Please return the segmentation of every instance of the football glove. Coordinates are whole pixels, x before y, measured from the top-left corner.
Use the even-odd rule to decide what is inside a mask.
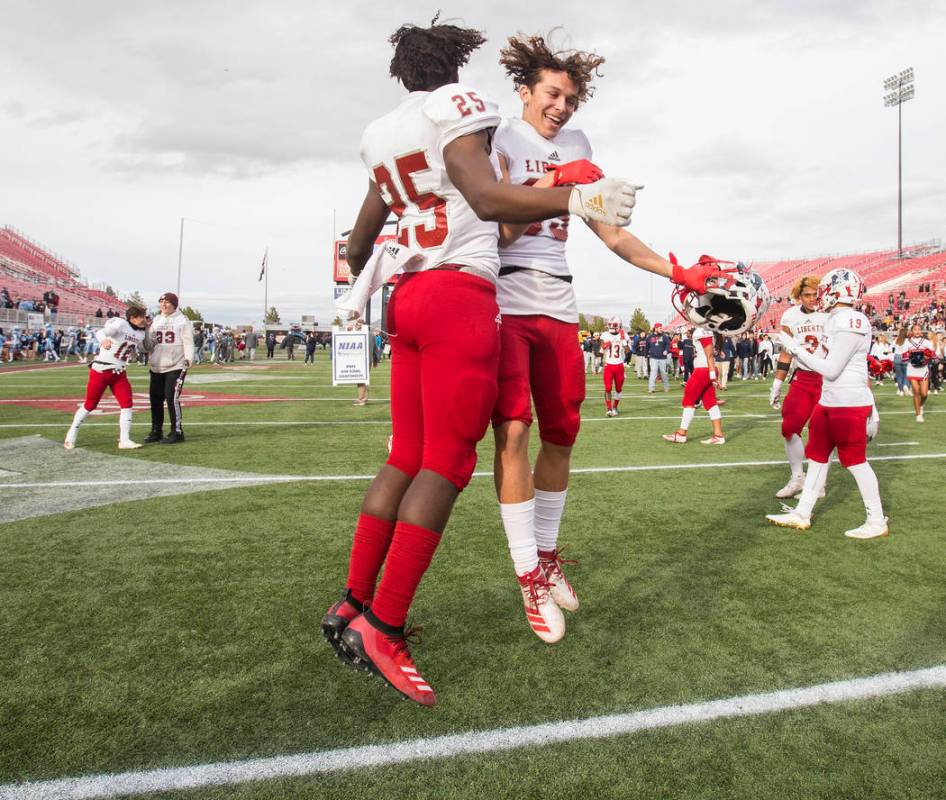
[[[723,270],[719,267],[719,261],[711,256],[703,255],[696,264],[689,268],[682,267],[674,254],[670,252],[669,259],[673,267],[671,278],[672,282],[698,294],[702,294],[706,291],[707,279],[722,274]]]
[[[569,212],[583,219],[625,228],[630,222],[632,210],[636,201],[636,192],[644,187],[622,179],[612,178],[604,178],[591,184],[577,185],[572,189],[569,201]]]
[[[779,411],[781,405],[780,396],[780,392],[783,382],[781,379],[775,378],[771,387],[769,397],[769,402],[772,408]]]
[[[794,356],[798,351],[800,349],[798,344],[793,337],[787,334],[783,331],[779,331],[777,340],[782,350]]]
[[[876,405],[874,405],[866,424],[867,441],[872,441],[877,435],[879,431],[879,425],[880,417]]]
[[[587,159],[581,159],[558,165],[549,165],[547,171],[553,172],[553,185],[558,186],[582,184],[588,184],[602,179],[604,175],[600,168]]]

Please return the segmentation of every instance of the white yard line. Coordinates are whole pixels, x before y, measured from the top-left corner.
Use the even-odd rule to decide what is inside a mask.
[[[804,687],[689,704],[659,707],[642,711],[507,728],[503,728],[290,755],[171,768],[87,776],[20,784],[0,785],[0,800],[82,800],[175,791],[350,771],[373,767],[435,761],[464,755],[515,751],[530,747],[606,739],[644,731],[809,708],[824,705],[896,695],[919,690],[946,688],[946,664],[912,671],[894,672]]]
[[[885,443],[881,443],[876,446],[880,447],[903,446],[916,446],[920,445],[920,442],[912,441],[906,442],[899,442]]]
[[[35,482],[20,482],[0,483],[0,489],[25,488],[50,488],[169,484],[257,484],[303,482],[335,482],[373,479],[376,475],[276,475],[261,474],[220,477],[148,478],[144,479]],[[572,475],[702,469],[711,468],[736,468],[786,465],[785,459],[735,462],[720,462],[576,468],[570,471]],[[925,454],[878,456],[867,459],[872,462],[939,459],[946,458],[946,452]],[[472,473],[474,478],[493,477],[492,471],[480,471]]]

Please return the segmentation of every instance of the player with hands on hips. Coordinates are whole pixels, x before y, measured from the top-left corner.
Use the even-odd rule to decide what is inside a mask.
[[[106,388],[110,388],[119,405],[119,449],[136,449],[142,446],[130,439],[133,410],[132,389],[126,373],[127,366],[135,360],[145,338],[146,311],[138,306],[132,305],[127,308],[125,318],[113,317],[94,334],[101,348],[90,365],[85,401],[76,412],[64,442],[64,448],[71,451],[75,446],[79,428],[88,415],[96,409]]]
[[[781,411],[782,420],[781,427],[785,450],[791,472],[789,482],[775,493],[777,498],[797,497],[804,484],[804,444],[801,435],[821,395],[822,375],[797,362],[784,403],[780,398],[781,389],[794,359],[788,350],[783,349],[779,354],[769,398],[772,407]],[[819,310],[818,288],[821,276],[812,274],[801,277],[791,289],[790,296],[797,303],[784,312],[781,319],[781,332],[791,337],[795,343],[809,353],[815,353],[819,348],[824,324],[828,315]]]
[[[816,353],[811,353],[793,337],[782,331],[779,336],[781,346],[798,359],[801,365],[822,375],[823,383],[821,397],[810,418],[806,454],[809,463],[800,499],[795,509],[785,506],[785,513],[767,515],[767,519],[776,525],[804,530],[810,527],[813,508],[826,479],[828,462],[833,451],[837,448],[839,462],[853,475],[865,506],[867,518],[864,524],[845,532],[845,536],[856,539],[868,539],[888,535],[887,519],[884,515],[877,478],[866,458],[869,424],[875,436],[878,419],[872,393],[869,387],[867,361],[872,336],[869,318],[853,308],[864,292],[863,280],[851,270],[837,268],[824,276],[819,285],[820,310],[829,312],[823,328],[821,344]]]

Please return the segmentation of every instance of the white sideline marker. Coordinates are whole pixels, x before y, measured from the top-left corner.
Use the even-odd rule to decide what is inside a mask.
[[[856,700],[865,700],[925,689],[946,688],[946,664],[914,671],[890,673],[811,686],[684,705],[668,706],[637,712],[425,738],[383,744],[230,762],[222,762],[184,767],[96,775],[20,784],[0,785],[0,800],[85,800],[228,785],[290,777],[297,777],[421,761],[430,761],[471,754],[514,751],[527,747],[609,738],[643,731],[718,720],[760,715]]]
[[[328,482],[370,480],[376,475],[275,475],[259,474],[218,477],[154,478],[143,479],[0,483],[0,489],[25,488],[49,488],[111,486],[154,484],[241,484],[245,483],[256,484],[304,482]],[[785,465],[784,459],[753,461],[647,465],[638,465],[618,467],[598,467],[576,468],[569,471],[573,475],[608,473],[638,472],[716,468],[734,468]],[[870,457],[867,461],[874,462],[934,459],[946,458],[946,452],[925,454],[881,456]],[[493,477],[492,471],[480,471],[472,473],[474,478]]]

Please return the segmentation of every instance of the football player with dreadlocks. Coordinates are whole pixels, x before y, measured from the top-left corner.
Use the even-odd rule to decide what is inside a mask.
[[[348,264],[356,276],[367,266],[377,237],[392,210],[398,218],[398,244],[379,251],[377,257],[414,252],[390,299],[388,317],[392,348],[391,409],[393,437],[389,456],[366,492],[356,526],[345,593],[323,616],[322,631],[344,662],[380,676],[405,697],[423,705],[434,705],[436,696],[412,660],[404,625],[414,594],[436,551],[458,495],[470,480],[476,460],[476,445],[486,432],[496,396],[500,338],[496,288],[499,270],[497,220],[530,223],[571,213],[609,225],[628,225],[636,187],[623,180],[603,179],[586,186],[540,190],[498,182],[490,144],[500,120],[497,107],[472,86],[459,83],[459,70],[486,40],[480,31],[434,22],[427,28],[404,24],[389,39],[395,50],[389,72],[408,92],[395,109],[369,124],[362,138],[361,157],[369,173],[368,189],[348,243]]]
[[[567,493],[571,454],[580,426],[580,407],[586,393],[581,351],[574,346],[578,330],[578,312],[566,250],[570,217],[565,214],[530,225],[514,225],[510,219],[501,226],[499,279],[497,297],[503,320],[498,399],[493,415],[496,450],[494,473],[501,517],[531,630],[548,643],[563,637],[566,625],[560,609],[577,610],[578,598],[563,574],[557,541]],[[593,95],[592,82],[605,60],[597,53],[555,49],[542,36],[511,36],[499,59],[523,104],[521,118],[509,118],[497,131],[494,142],[504,182],[519,186],[556,187],[586,184],[600,179],[603,173],[592,161],[592,148],[584,132],[566,126],[581,105]],[[702,292],[707,276],[719,270],[713,264],[686,271],[655,253],[629,232],[604,222],[585,218],[589,226],[611,251],[631,264]],[[528,453],[533,403],[538,421],[540,447],[533,470]]]

